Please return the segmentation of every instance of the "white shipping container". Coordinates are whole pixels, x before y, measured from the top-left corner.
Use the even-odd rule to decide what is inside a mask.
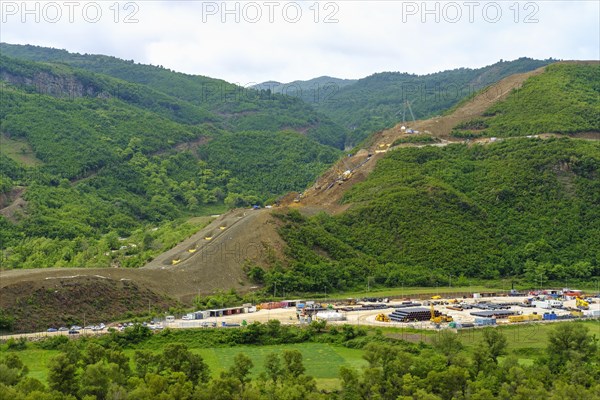
[[[552,308],[552,307],[549,301],[534,301],[533,304],[534,307],[536,307],[544,309],[548,309]]]
[[[561,301],[557,300],[550,300],[549,303],[551,307],[562,307],[563,303]]]

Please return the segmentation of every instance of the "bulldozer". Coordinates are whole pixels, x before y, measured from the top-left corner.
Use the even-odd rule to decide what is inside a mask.
[[[390,318],[386,315],[382,313],[380,314],[378,314],[375,319],[380,322],[390,322]]]

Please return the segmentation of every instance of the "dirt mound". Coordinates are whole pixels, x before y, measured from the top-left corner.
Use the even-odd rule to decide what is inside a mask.
[[[252,285],[248,282],[243,266],[250,261],[264,266],[275,257],[281,257],[284,245],[276,230],[277,222],[268,210],[250,210],[234,210],[217,218],[208,226],[170,250],[162,254],[142,268],[136,269],[114,268],[27,269],[3,271],[0,274],[0,295],[11,297],[16,293],[7,291],[9,287],[27,282],[32,283],[54,280],[72,279],[72,276],[87,277],[101,276],[114,281],[132,281],[153,292],[158,296],[166,296],[190,305],[195,296],[211,294],[219,290],[235,289],[241,292],[249,291]],[[83,294],[93,303],[95,296]]]
[[[130,316],[139,313],[147,312],[149,307],[155,310],[164,310],[171,306],[175,306],[177,302],[157,294],[141,285],[129,280],[116,280],[99,276],[73,276],[53,279],[40,279],[24,280],[0,288],[0,307],[8,314],[14,317],[14,332],[40,331],[52,327],[91,324],[96,324]]]

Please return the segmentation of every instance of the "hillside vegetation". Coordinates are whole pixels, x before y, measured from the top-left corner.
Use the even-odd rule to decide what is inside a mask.
[[[559,133],[600,132],[600,63],[581,64],[559,63],[548,66],[543,74],[532,77],[526,81],[522,87],[513,91],[506,100],[496,103],[487,110],[482,117],[458,125],[452,134],[457,137],[495,136],[500,137],[529,135],[541,133]]]
[[[513,340],[517,327],[488,328],[459,334],[448,331],[426,334],[428,342],[413,343],[397,338],[402,332],[389,328],[385,331],[347,325],[329,326],[318,320],[305,327],[283,325],[276,319],[263,324],[255,323],[236,329],[165,330],[155,334],[140,324],[110,334],[71,340],[62,334],[32,343],[11,338],[1,347],[3,355],[0,359],[0,395],[7,399],[139,399],[230,400],[234,399],[277,400],[395,400],[512,399],[516,400],[574,398],[581,400],[596,400],[600,392],[597,343],[592,322],[564,322],[534,329],[538,342],[535,356],[527,359],[520,358],[529,348],[518,349],[524,340]]]
[[[218,79],[181,73],[157,66],[139,64],[109,56],[72,53],[62,50],[26,45],[12,45],[0,42],[0,52],[5,56],[31,61],[60,64],[118,79],[128,88],[128,84],[138,84],[161,94],[195,106],[209,112],[222,122],[222,128],[228,131],[259,130],[278,131],[284,129],[294,129],[321,143],[341,149],[344,145],[347,131],[343,126],[332,122],[329,118],[317,112],[310,106],[294,95],[287,96],[273,92],[254,90]],[[119,85],[117,92],[122,89]]]
[[[408,285],[429,286],[447,283],[450,275],[461,280],[471,277],[489,278],[526,277],[534,282],[538,279],[586,279],[600,272],[600,245],[596,239],[600,234],[600,147],[598,143],[567,139],[513,139],[488,145],[451,145],[446,147],[404,148],[396,150],[380,161],[371,175],[347,193],[344,201],[351,204],[350,209],[337,217],[323,214],[308,218],[295,211],[281,215],[282,225],[280,232],[287,242],[288,266],[274,265],[264,278],[267,284],[288,290],[319,291],[364,286],[368,279],[373,283],[392,286]]]
[[[2,261],[5,268],[68,266],[139,266],[202,227],[184,222],[189,215],[210,214],[215,208],[248,206],[274,200],[289,191],[302,190],[338,157],[340,151],[308,137],[319,132],[344,132],[325,117],[320,117],[300,100],[252,91],[251,106],[256,112],[226,115],[207,108],[190,93],[186,96],[161,92],[160,86],[132,82],[62,64],[33,62],[5,57],[4,46],[0,62],[0,115],[2,140],[11,143],[0,152],[1,238]],[[166,76],[179,83],[193,78],[154,67],[131,65],[121,60],[107,58],[115,65],[128,65],[127,76],[143,76],[146,70],[153,76]],[[13,200],[21,207],[7,207]],[[225,101],[222,107],[238,107]],[[296,130],[312,132],[306,135]]]
[[[512,74],[530,71],[551,63],[554,60],[535,60],[527,58],[523,58],[513,61],[501,61],[492,65],[476,69],[462,68],[424,75],[420,75],[396,72],[377,73],[359,80],[356,83],[341,87],[328,88],[319,102],[315,103],[316,108],[350,130],[347,143],[351,145],[358,144],[367,137],[370,133],[391,127],[405,119],[410,123],[412,119],[409,110],[404,108],[405,101],[409,101],[416,119],[423,119],[438,115],[467,97]],[[512,88],[502,88],[507,91]]]

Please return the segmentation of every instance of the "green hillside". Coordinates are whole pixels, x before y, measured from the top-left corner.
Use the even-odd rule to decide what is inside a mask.
[[[22,208],[7,208],[0,217],[2,261],[5,268],[68,266],[139,266],[155,255],[171,247],[201,226],[184,223],[189,216],[210,214],[227,206],[247,206],[264,203],[290,191],[302,190],[339,157],[339,151],[293,130],[310,130],[312,125],[320,132],[341,132],[331,121],[319,117],[297,99],[279,96],[251,103],[257,111],[251,117],[227,115],[148,85],[132,82],[63,64],[31,62],[4,56],[0,57],[0,132],[3,145],[0,152],[0,202],[3,209],[16,200],[26,205]]]
[[[265,130],[276,131],[284,129],[292,129],[303,133],[320,143],[342,149],[346,139],[347,130],[341,125],[335,123],[295,96],[289,96],[241,87],[219,79],[181,73],[166,69],[161,66],[143,65],[109,56],[72,53],[62,50],[26,45],[12,45],[0,42],[0,54],[10,57],[39,62],[59,63],[119,79],[131,83],[140,84],[179,100],[193,104],[211,112],[223,120],[223,128],[229,131],[252,130]]]
[[[527,58],[522,58],[514,61],[502,61],[486,67],[476,69],[462,68],[425,75],[419,75],[396,72],[388,72],[378,73],[359,80],[355,83],[341,88],[333,94],[329,94],[315,104],[316,108],[350,130],[348,144],[357,144],[367,137],[370,133],[391,127],[402,121],[404,113],[407,121],[412,121],[408,110],[404,111],[403,103],[409,100],[416,119],[424,119],[440,114],[466,97],[512,74],[530,71],[552,62],[552,60],[535,60]]]
[[[341,88],[354,84],[358,80],[348,79],[343,79],[326,76],[315,78],[303,81],[299,80],[287,83],[282,83],[274,81],[267,81],[252,87],[258,90],[269,90],[274,93],[285,94],[293,97],[297,97],[308,103],[317,104],[328,100],[334,98],[338,93]]]
[[[532,77],[525,82],[522,88],[513,91],[506,100],[495,104],[486,111],[483,117],[459,125],[454,132],[454,136],[461,137],[492,136],[503,137],[529,135],[541,133],[557,133],[600,132],[600,63],[585,64],[559,63],[547,67],[545,73]]]
[[[600,147],[599,143],[568,139],[514,139],[488,145],[452,145],[445,147],[405,148],[394,151],[378,163],[374,172],[363,182],[354,186],[344,198],[352,207],[340,216],[319,215],[308,219],[295,212],[281,216],[284,223],[280,230],[288,245],[289,269],[276,268],[267,274],[267,282],[292,290],[318,291],[363,286],[369,276],[375,284],[395,286],[402,284],[425,286],[448,282],[448,276],[490,278],[525,276],[534,279],[586,279],[600,272],[600,209]]]

